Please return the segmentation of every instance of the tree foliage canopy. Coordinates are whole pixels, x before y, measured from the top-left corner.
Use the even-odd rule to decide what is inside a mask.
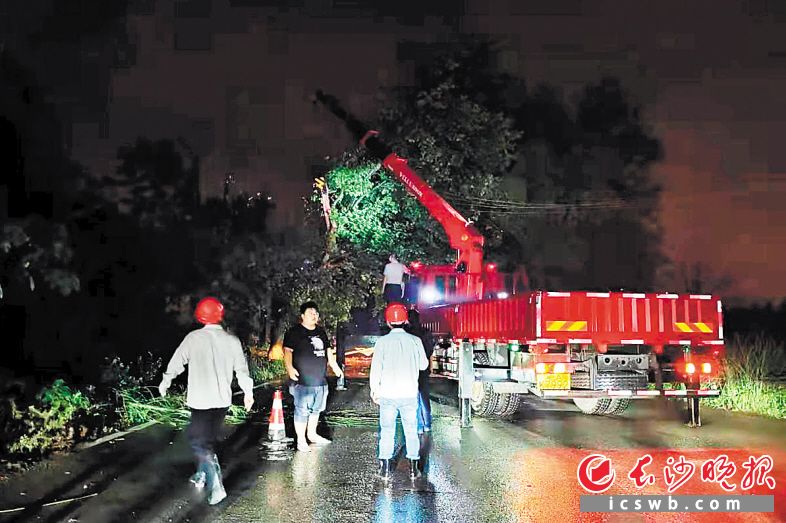
[[[660,158],[660,144],[649,132],[618,80],[606,78],[585,87],[571,106],[552,88],[542,85],[529,90],[521,80],[498,72],[494,65],[495,50],[487,43],[469,45],[434,61],[419,75],[416,86],[395,91],[376,122],[385,140],[416,172],[486,236],[488,256],[510,267],[523,263],[530,269],[536,286],[579,288],[651,288],[662,261],[656,211],[659,189],[649,176],[648,166]],[[420,258],[430,262],[442,262],[453,258],[444,234],[420,204],[390,174],[369,164],[362,150],[348,150],[327,177],[332,193],[332,213],[338,238],[377,256],[396,251],[405,260]]]

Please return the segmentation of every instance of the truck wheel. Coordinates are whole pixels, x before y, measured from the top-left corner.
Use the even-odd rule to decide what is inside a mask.
[[[595,415],[600,415],[605,414],[612,401],[612,398],[573,398],[574,403],[584,414]]]
[[[482,416],[492,416],[497,406],[500,395],[493,392],[491,383],[486,383],[479,381],[475,381],[472,390],[472,397],[470,401],[472,411],[476,414]]]
[[[520,394],[516,393],[497,393],[498,399],[497,406],[494,411],[495,416],[503,418],[511,416],[517,412],[520,404]]]
[[[593,415],[617,415],[621,414],[629,407],[631,399],[626,398],[573,398],[574,403],[583,413]]]
[[[630,398],[616,398],[611,400],[611,402],[605,413],[605,414],[610,415],[619,415],[623,413],[629,406],[631,402]]]
[[[474,354],[474,358],[476,363],[482,365],[490,365],[491,363],[490,359],[487,352],[475,352]]]

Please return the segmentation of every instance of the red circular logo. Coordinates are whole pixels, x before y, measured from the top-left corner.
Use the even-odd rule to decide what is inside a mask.
[[[614,482],[615,478],[615,473],[610,460],[601,454],[593,454],[584,458],[579,464],[577,470],[577,478],[579,483],[586,491],[596,494],[604,492],[609,489]]]

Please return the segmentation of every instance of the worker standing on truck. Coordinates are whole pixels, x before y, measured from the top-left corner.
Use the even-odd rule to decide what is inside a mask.
[[[159,386],[160,395],[164,397],[174,378],[188,368],[186,404],[190,409],[191,417],[187,434],[197,462],[197,471],[190,480],[199,490],[207,485],[209,505],[215,505],[226,497],[215,447],[228,408],[231,404],[232,395],[231,386],[234,373],[244,394],[244,405],[247,412],[253,404],[253,384],[239,338],[226,332],[220,324],[224,316],[224,307],[216,298],[206,297],[197,304],[194,317],[205,326],[189,333],[181,343],[170,360]]]
[[[404,295],[404,274],[410,275],[410,270],[403,264],[398,261],[395,254],[390,254],[389,261],[385,266],[383,274],[383,281],[382,285],[383,293],[383,297],[388,305],[393,302],[401,302]]]
[[[379,441],[378,448],[379,468],[378,475],[384,480],[388,479],[390,474],[390,461],[393,456],[395,442],[396,420],[400,414],[405,437],[406,455],[410,463],[410,477],[415,478],[420,474],[420,445],[417,432],[418,385],[419,372],[428,367],[428,361],[420,339],[406,332],[403,328],[407,322],[407,309],[400,303],[391,303],[385,310],[385,320],[392,330],[376,342],[372,359],[369,378],[371,398],[379,407]]]

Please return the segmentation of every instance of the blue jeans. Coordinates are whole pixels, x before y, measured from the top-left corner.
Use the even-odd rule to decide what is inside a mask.
[[[300,423],[305,423],[310,416],[318,416],[326,407],[326,401],[328,393],[328,389],[327,385],[311,386],[305,386],[294,383],[290,385],[289,391],[294,399],[294,421]]]
[[[424,374],[422,370],[419,380],[418,402],[417,423],[418,434],[431,430],[432,420],[428,374]]]
[[[399,414],[401,415],[402,425],[404,431],[406,447],[406,458],[411,459],[419,459],[420,446],[417,431],[417,415],[418,401],[417,397],[407,398],[389,399],[381,398],[379,403],[380,409],[379,426],[379,450],[378,455],[379,459],[392,459],[395,443],[396,421]]]
[[[417,420],[417,430],[419,434],[431,430],[431,410],[429,398],[419,391],[418,399]]]

